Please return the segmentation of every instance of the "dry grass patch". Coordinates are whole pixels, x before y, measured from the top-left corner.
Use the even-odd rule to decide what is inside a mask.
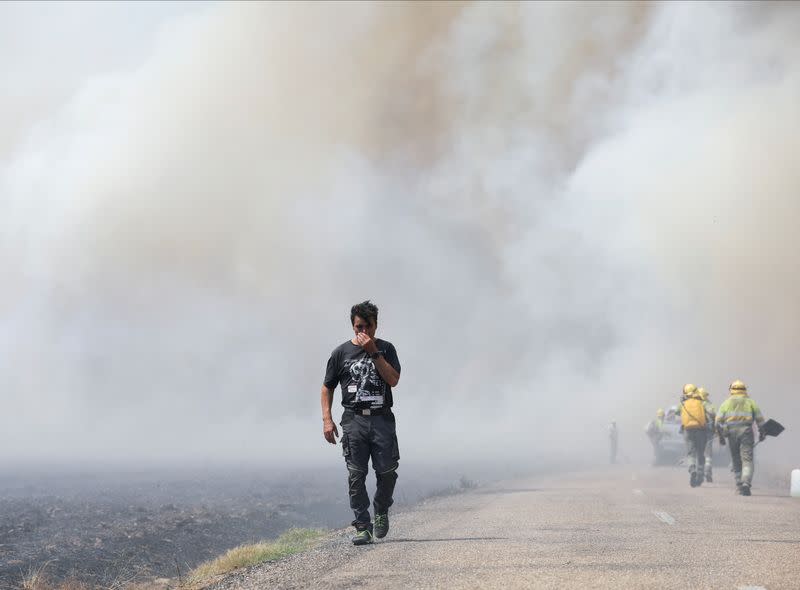
[[[43,573],[43,571],[39,570],[24,577],[21,583],[21,590],[92,590],[89,586],[77,580],[68,580],[55,583],[51,582]]]
[[[214,559],[201,564],[182,580],[166,579],[135,583],[131,581],[126,583],[115,583],[103,590],[116,590],[120,588],[127,590],[166,590],[170,589],[195,590],[202,588],[217,580],[222,576],[239,569],[282,558],[314,547],[325,534],[325,531],[310,529],[290,529],[274,541],[239,546]],[[53,582],[44,574],[49,562],[27,572],[22,582],[21,590],[97,590],[101,587],[88,585],[76,580]]]
[[[35,567],[31,567],[21,581],[21,590],[90,590],[87,586],[77,581],[71,580],[63,581],[56,584],[52,583],[46,573],[46,570],[52,561],[48,561]]]
[[[190,573],[188,580],[189,586],[202,586],[220,576],[231,572],[235,570],[282,558],[295,553],[306,550],[314,546],[325,533],[319,530],[307,529],[291,529],[283,533],[275,542],[264,542],[236,547],[216,558],[200,565]]]

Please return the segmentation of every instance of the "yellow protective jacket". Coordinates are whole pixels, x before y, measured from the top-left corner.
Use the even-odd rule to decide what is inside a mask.
[[[709,420],[704,407],[703,400],[696,394],[692,394],[681,401],[681,420],[684,430],[707,429]]]
[[[718,430],[725,434],[729,428],[742,427],[752,427],[754,422],[760,427],[765,422],[757,403],[745,393],[733,393],[720,407],[716,416],[716,422]]]
[[[660,437],[663,432],[663,419],[657,417],[657,418],[651,421],[646,425],[645,430],[646,434],[651,437]]]

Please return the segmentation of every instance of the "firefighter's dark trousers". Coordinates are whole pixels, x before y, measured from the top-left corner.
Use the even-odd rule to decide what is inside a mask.
[[[364,416],[345,410],[341,420],[343,454],[345,458],[349,474],[348,480],[350,504],[355,516],[353,523],[357,528],[370,523],[369,498],[366,488],[366,479],[370,458],[376,475],[377,488],[374,499],[374,509],[376,514],[385,514],[393,502],[393,493],[398,476],[396,472],[399,461],[399,451],[395,427],[395,417],[392,413]]]
[[[700,428],[686,429],[684,433],[687,451],[687,465],[690,473],[698,473],[703,474],[705,465],[705,451],[708,434],[708,430],[704,427]]]
[[[707,478],[712,476],[713,450],[714,435],[713,431],[709,430],[707,436],[704,457],[705,455],[705,475]]]
[[[751,485],[754,471],[754,436],[752,426],[748,425],[745,427],[728,427],[727,434],[727,439],[732,461],[732,469],[735,479],[737,485],[742,484]]]

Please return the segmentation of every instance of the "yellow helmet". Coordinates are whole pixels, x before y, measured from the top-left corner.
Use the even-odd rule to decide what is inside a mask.
[[[697,387],[693,384],[689,383],[689,384],[684,385],[683,390],[684,395],[690,395],[696,392],[697,391]]]
[[[735,380],[730,386],[730,393],[747,393],[747,387],[743,382],[739,380]]]
[[[663,409],[659,408],[656,413],[657,417],[662,418],[664,417],[665,413]]]
[[[697,393],[700,397],[704,401],[708,400],[709,394],[705,388],[701,387],[697,389]]]

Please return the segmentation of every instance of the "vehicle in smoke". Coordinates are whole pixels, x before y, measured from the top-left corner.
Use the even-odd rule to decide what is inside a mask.
[[[674,420],[668,416],[664,420],[661,426],[658,438],[654,446],[654,465],[661,465],[676,464],[686,455],[686,449],[682,434],[680,431],[680,419]]]
[[[681,427],[681,419],[677,408],[673,406],[669,409],[664,418],[653,446],[654,450],[653,465],[677,465],[682,463],[686,456],[686,445]],[[725,465],[730,458],[725,447],[715,444],[713,448],[712,461],[714,465]]]

